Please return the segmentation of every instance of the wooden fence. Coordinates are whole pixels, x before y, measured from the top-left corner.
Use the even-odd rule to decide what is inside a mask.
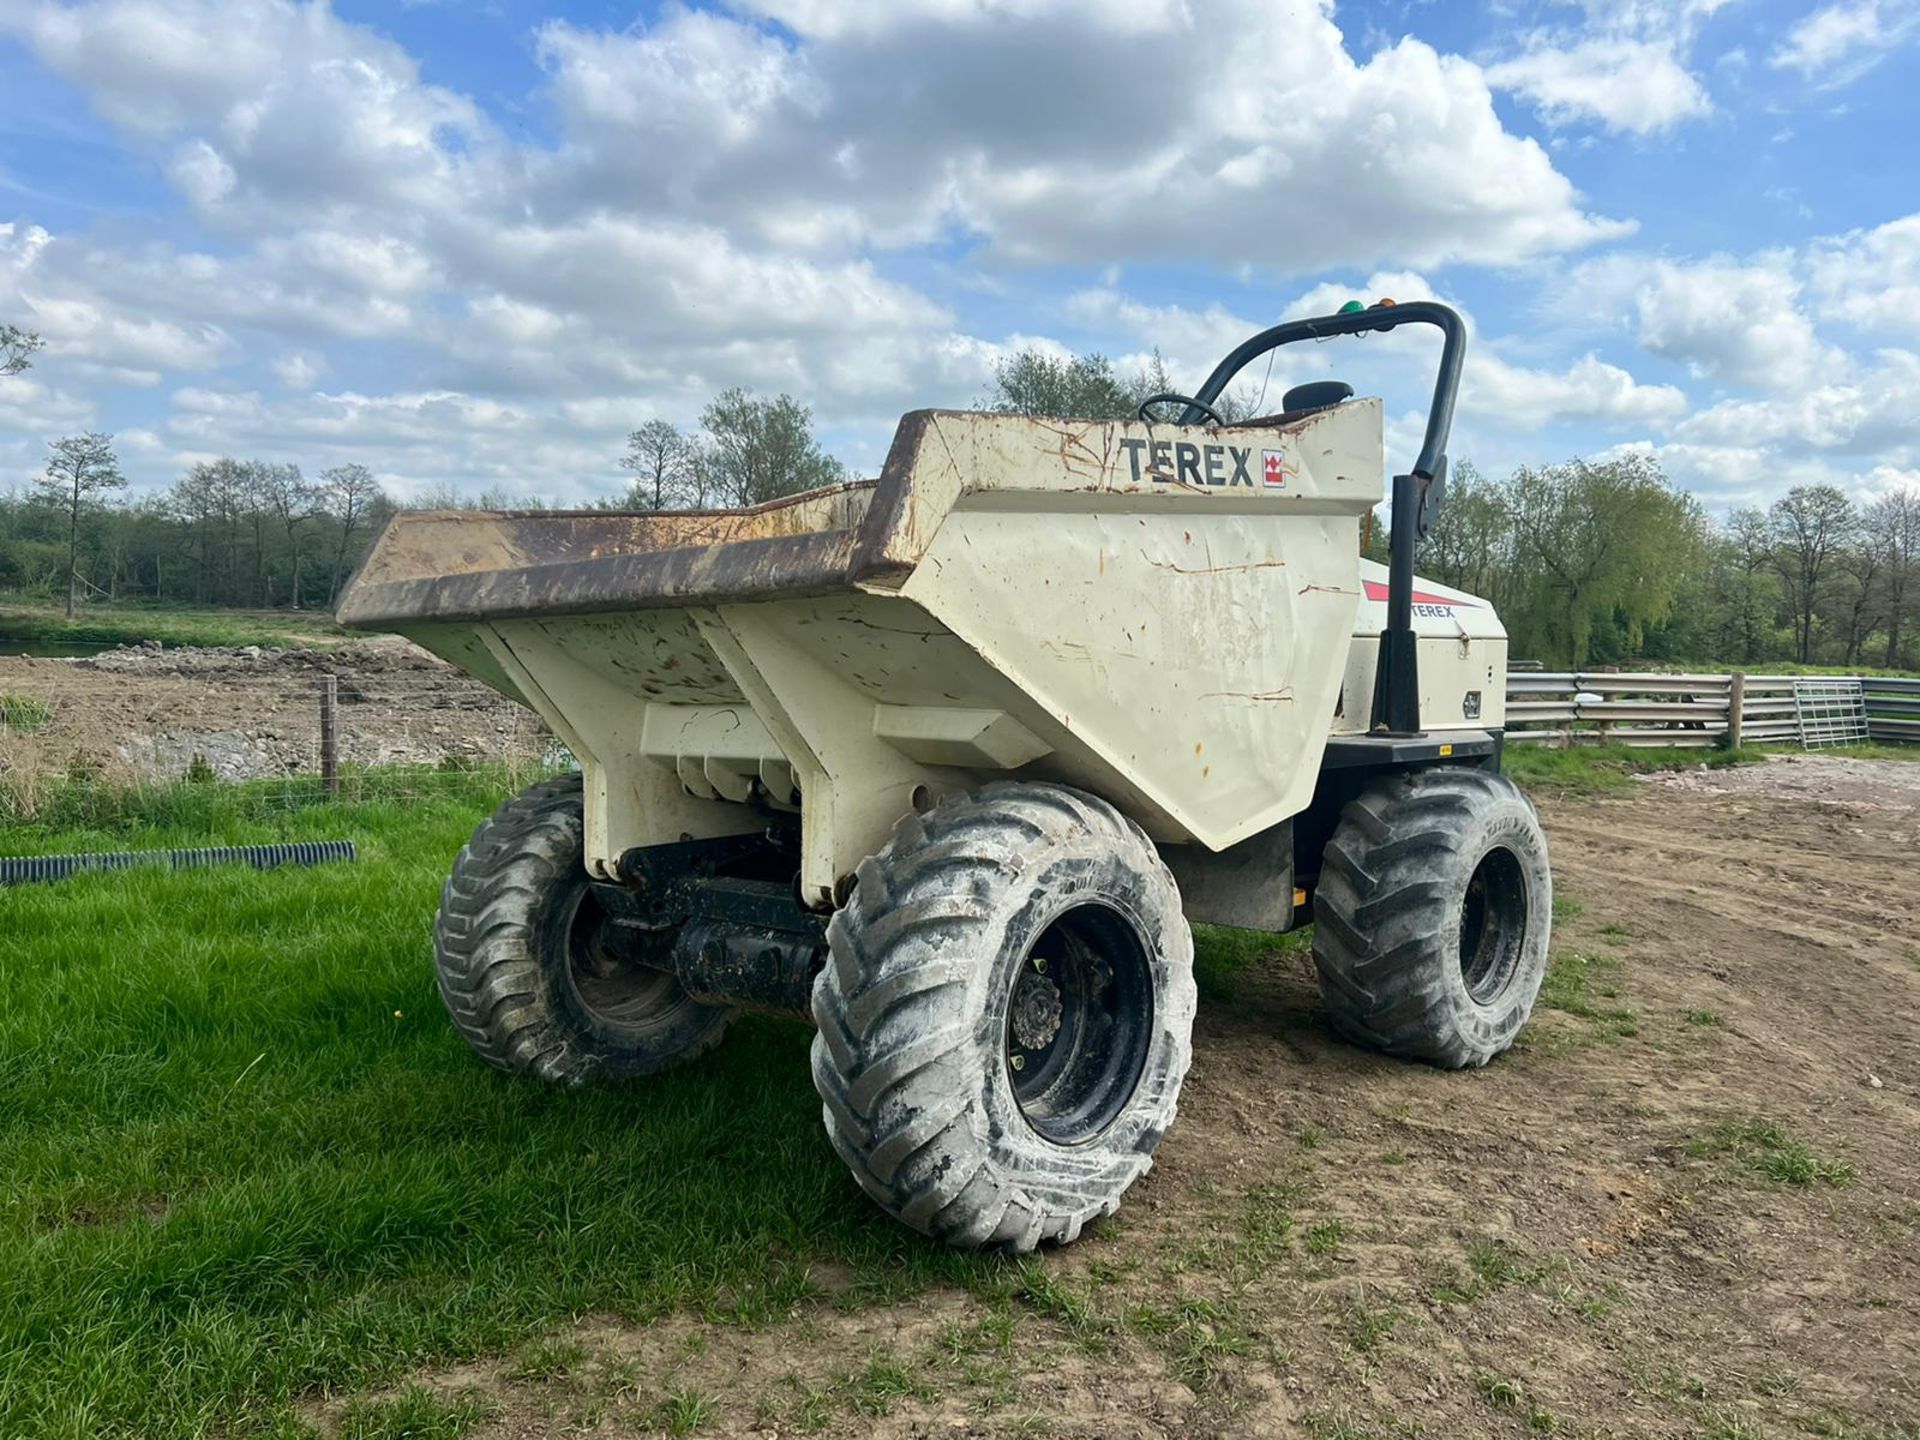
[[[1859,680],[1864,695],[1868,733],[1872,740],[1920,742],[1920,679],[1745,674],[1543,672],[1515,670],[1507,677],[1507,740],[1555,744],[1615,743],[1639,747],[1708,746],[1797,742],[1802,735],[1795,695],[1795,681]]]

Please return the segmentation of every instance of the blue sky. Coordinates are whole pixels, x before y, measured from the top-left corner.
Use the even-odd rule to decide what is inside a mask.
[[[903,409],[977,399],[998,357],[1025,343],[1104,352],[1131,368],[1157,348],[1183,384],[1259,325],[1359,298],[1441,296],[1468,313],[1475,341],[1453,453],[1490,469],[1640,448],[1717,510],[1822,480],[1871,496],[1920,476],[1920,0],[1723,0],[1350,4],[1211,0],[743,0],[714,6],[233,0],[0,1],[0,318],[41,332],[48,348],[30,375],[0,383],[0,488],[29,478],[55,434],[111,430],[136,485],[154,487],[214,453],[374,468],[398,494],[491,489],[567,503],[617,488],[623,433],[656,415],[687,424],[719,387],[791,391],[812,405],[832,449],[870,473]],[[1269,386],[1332,373],[1388,398],[1391,462],[1410,455],[1431,358],[1425,340],[1397,334],[1290,355]]]

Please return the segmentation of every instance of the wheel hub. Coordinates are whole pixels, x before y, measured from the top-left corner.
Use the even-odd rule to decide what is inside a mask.
[[[1011,1006],[1011,1024],[1014,1037],[1019,1046],[1028,1051],[1044,1049],[1058,1034],[1062,1017],[1062,998],[1060,988],[1040,970],[1030,966],[1024,973],[1016,989]]]

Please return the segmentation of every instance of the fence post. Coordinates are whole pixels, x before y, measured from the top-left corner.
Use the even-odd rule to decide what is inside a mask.
[[[337,733],[337,677],[329,673],[322,678],[320,701],[320,763],[323,791],[329,797],[337,797],[339,789]]]
[[[1743,736],[1743,718],[1744,698],[1747,678],[1745,672],[1732,672],[1729,681],[1729,703],[1727,723],[1728,748],[1737,749],[1741,747]]]

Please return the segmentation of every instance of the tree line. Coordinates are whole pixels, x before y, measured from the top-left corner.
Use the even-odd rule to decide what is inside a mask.
[[[1561,667],[1643,662],[1750,666],[1787,661],[1920,669],[1920,489],[1898,489],[1864,504],[1829,485],[1798,486],[1768,507],[1737,508],[1717,523],[1648,456],[1521,467],[1502,479],[1458,464],[1435,527],[1418,548],[1421,574],[1489,599],[1509,629],[1511,655]],[[331,466],[309,480],[296,464],[224,458],[194,464],[163,491],[128,501],[109,435],[89,433],[52,442],[44,470],[25,486],[0,491],[0,590],[64,594],[70,608],[89,596],[231,606],[316,608],[330,606],[383,520],[401,505],[362,464]],[[630,433],[617,463],[631,476],[624,491],[593,503],[600,509],[745,507],[850,477],[846,467],[820,447],[810,410],[786,394],[764,398],[734,387],[717,394],[690,430],[656,418]],[[1100,354],[1069,356],[1027,348],[1000,360],[980,407],[1012,414],[1130,418],[1147,397],[1173,389],[1157,354],[1129,376]],[[417,508],[540,508],[543,498],[492,490],[469,496],[444,487],[405,502]],[[41,347],[37,336],[0,324],[0,377],[28,369]],[[1229,393],[1214,406],[1230,421],[1274,408],[1263,394]],[[1371,532],[1367,552],[1384,559],[1386,535]]]
[[[1504,479],[1485,476],[1465,463],[1453,475],[1438,521],[1418,550],[1421,574],[1490,599],[1510,631],[1510,653],[1558,668],[1641,661],[1755,666],[1770,662],[1920,668],[1920,488],[1897,489],[1864,504],[1831,485],[1796,486],[1769,506],[1736,508],[1720,523],[1710,520],[1693,497],[1672,487],[1649,456],[1629,455],[1604,461],[1520,468]]]

